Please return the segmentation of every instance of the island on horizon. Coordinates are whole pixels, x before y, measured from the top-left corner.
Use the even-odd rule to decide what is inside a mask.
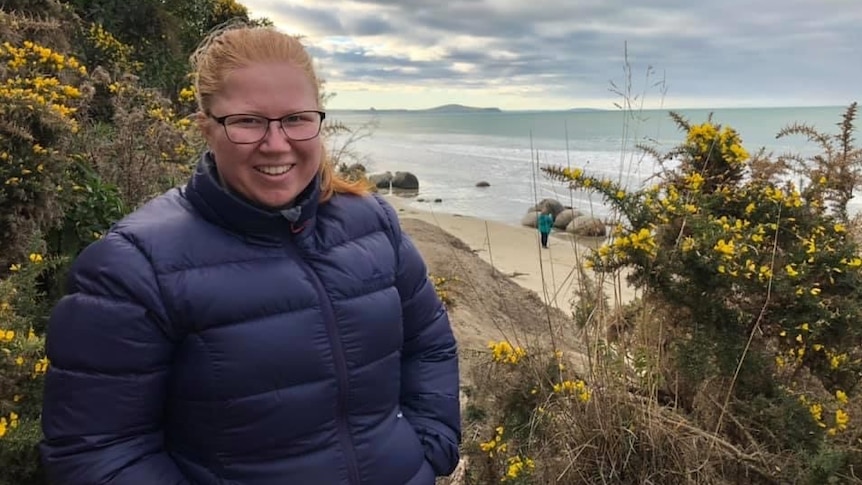
[[[430,108],[418,109],[400,109],[396,108],[384,109],[379,109],[372,107],[365,110],[361,109],[357,110],[340,110],[343,111],[362,111],[382,113],[463,113],[496,112],[502,112],[501,108],[493,107],[475,107],[451,103]]]

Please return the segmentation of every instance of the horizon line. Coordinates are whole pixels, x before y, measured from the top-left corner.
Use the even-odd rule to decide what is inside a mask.
[[[515,109],[509,108],[474,106],[452,103],[422,108],[378,108],[374,107],[362,108],[330,108],[326,111],[337,112],[335,111],[345,112],[349,111],[362,112],[374,111],[379,112],[395,111],[404,112],[419,112],[440,110],[442,108],[452,108],[454,112],[487,111],[512,112],[610,112],[622,111],[620,108],[594,108],[590,107],[574,108],[519,108]],[[840,104],[828,105],[780,105],[744,106],[686,107],[672,107],[640,108],[636,110],[625,110],[628,111],[645,111],[706,110],[734,110],[757,109],[810,109],[833,108],[846,108],[847,106]]]

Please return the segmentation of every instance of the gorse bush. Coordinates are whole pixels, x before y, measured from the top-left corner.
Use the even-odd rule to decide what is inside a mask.
[[[0,217],[0,246],[3,250],[0,262],[5,268],[22,254],[36,232],[52,225],[62,217],[61,205],[65,194],[71,189],[65,176],[69,157],[69,148],[72,138],[80,130],[79,110],[87,101],[91,91],[86,83],[87,71],[78,60],[33,42],[23,41],[19,46],[6,42],[0,45],[0,147],[0,204],[5,208]]]
[[[172,100],[156,89],[143,86],[136,74],[140,69],[140,62],[133,60],[133,48],[124,44],[98,24],[91,24],[85,34],[87,50],[93,56],[90,61],[95,63],[92,76],[95,96],[91,122],[77,138],[77,143],[73,149],[79,159],[94,169],[103,183],[117,187],[124,208],[130,211],[167,188],[184,182],[203,143],[187,114],[193,110],[194,93],[190,88],[182,89],[178,100]]]
[[[113,75],[138,73],[142,67],[142,62],[133,60],[134,49],[129,45],[122,43],[113,35],[105,29],[103,25],[96,23],[91,23],[87,25],[82,25],[82,30],[79,34],[85,41],[83,43],[84,55],[93,66],[100,66],[110,70]]]
[[[131,210],[166,188],[184,182],[202,142],[193,129],[189,119],[178,114],[176,109],[187,109],[188,102],[173,104],[156,91],[139,86],[136,77],[125,74],[115,82],[107,72],[122,72],[126,67],[125,49],[100,28],[90,27],[102,39],[94,44],[101,49],[121,53],[106,57],[111,64],[107,70],[98,65],[91,76],[81,60],[27,40],[15,45],[9,42],[0,45],[0,95],[2,99],[0,133],[3,148],[0,152],[0,201],[7,208],[0,217],[0,247],[4,248],[0,261],[6,267],[22,253],[35,232],[49,233],[64,218],[64,210],[69,207],[74,217],[85,217],[83,206],[90,205],[88,217],[71,222],[82,239],[70,242],[66,236],[64,247],[76,250],[93,240],[91,235],[100,233],[123,212]],[[88,108],[101,92],[102,102],[110,105],[110,124],[90,118]],[[118,191],[119,200],[112,199]]]
[[[27,4],[35,9],[24,15],[0,10],[0,32],[5,40],[0,46],[0,256],[0,471],[0,485],[43,483],[37,446],[42,437],[39,421],[43,376],[50,364],[44,356],[44,326],[56,299],[61,295],[69,264],[85,246],[100,238],[116,221],[151,197],[185,181],[202,143],[186,114],[192,111],[193,94],[183,89],[180,100],[169,100],[164,94],[142,85],[134,73],[139,69],[134,50],[100,25],[77,20],[68,8],[52,0]]]
[[[662,183],[632,194],[610,182],[594,179],[577,170],[547,169],[549,174],[579,187],[592,187],[620,211],[624,221],[614,229],[612,241],[598,249],[588,260],[596,270],[607,272],[623,267],[633,268],[632,282],[674,306],[689,310],[691,321],[680,322],[697,342],[713,348],[705,355],[714,360],[716,375],[733,376],[742,350],[749,344],[759,351],[775,353],[770,360],[776,368],[805,367],[832,391],[854,388],[858,379],[859,345],[862,332],[855,323],[862,317],[858,244],[847,235],[846,225],[820,210],[824,201],[815,192],[805,199],[791,183],[744,179],[747,155],[734,132],[711,124],[692,125],[679,121],[689,134],[684,145],[671,153],[684,156],[677,171],[669,173]],[[753,331],[760,338],[748,342]]]
[[[684,143],[664,154],[650,151],[662,161],[676,163],[655,185],[631,192],[612,181],[590,176],[578,169],[551,167],[543,169],[549,176],[578,188],[598,192],[621,216],[609,241],[587,257],[587,264],[602,274],[627,269],[631,284],[644,290],[644,305],[672,312],[673,318],[663,318],[663,362],[657,363],[664,393],[685,410],[694,411],[708,429],[721,430],[728,439],[755,440],[747,443],[779,454],[787,451],[817,453],[848,441],[840,437],[855,425],[852,408],[860,373],[862,330],[858,324],[862,315],[862,262],[857,241],[849,236],[843,211],[824,211],[828,190],[813,190],[830,182],[824,175],[813,181],[803,193],[793,184],[754,170],[754,163],[764,164],[762,158],[752,159],[735,130],[709,121],[695,125],[675,114],[673,118],[686,135]],[[852,132],[852,124],[844,123],[841,129]]]
[[[38,454],[36,446],[41,437],[40,421],[42,386],[48,364],[44,350],[44,327],[50,308],[50,302],[39,289],[39,280],[47,272],[54,270],[63,261],[47,259],[38,249],[34,249],[22,262],[12,264],[9,269],[10,275],[0,281],[0,460],[4,470],[0,484],[33,484],[42,483]]]
[[[139,72],[141,68],[140,63],[132,60],[133,48],[120,42],[100,24],[96,23],[85,24],[81,22],[76,33],[77,43],[84,59],[86,59],[91,71],[97,74],[96,78],[102,81],[95,84],[93,98],[89,108],[88,117],[95,123],[111,123],[114,116],[113,94],[108,89],[110,82],[104,82],[106,78],[128,75],[133,75]]]
[[[106,90],[110,95],[111,109],[113,116],[111,123],[94,123],[77,138],[78,142],[75,148],[81,159],[94,168],[104,182],[117,187],[124,207],[129,210],[133,210],[168,187],[179,185],[185,181],[195,163],[203,142],[189,117],[180,115],[172,102],[155,90],[141,86],[135,76],[124,76],[116,81],[103,71],[99,71],[94,80],[95,85]]]
[[[64,217],[64,206],[74,198],[74,182],[68,177],[73,141],[82,129],[83,115],[91,94],[87,70],[79,59],[33,41],[23,40],[0,44],[0,192],[0,274],[5,276],[0,281],[0,438],[0,465],[3,469],[2,484],[41,483],[37,446],[41,435],[39,423],[42,377],[48,366],[44,351],[44,327],[52,302],[43,289],[56,285],[47,282],[64,261],[46,254],[42,234],[61,223]],[[4,15],[3,20],[15,24],[14,18]]]

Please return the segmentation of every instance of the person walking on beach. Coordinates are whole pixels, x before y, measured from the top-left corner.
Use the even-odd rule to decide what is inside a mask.
[[[186,186],[166,192],[116,224],[108,234],[84,250],[73,265],[67,293],[53,310],[47,333],[47,352],[52,364],[46,378],[42,423],[45,438],[40,447],[49,483],[66,485],[123,484],[272,485],[277,484],[364,485],[433,485],[436,476],[450,475],[458,462],[461,437],[457,348],[447,313],[427,275],[426,265],[408,236],[401,233],[396,213],[386,201],[336,176],[319,134],[325,115],[320,106],[319,84],[310,56],[298,39],[264,27],[231,26],[209,36],[193,57],[199,112],[196,119],[208,145]]]
[[[549,209],[544,208],[538,217],[538,229],[540,234],[541,240],[541,245],[544,249],[548,247],[548,238],[553,226],[554,220]]]

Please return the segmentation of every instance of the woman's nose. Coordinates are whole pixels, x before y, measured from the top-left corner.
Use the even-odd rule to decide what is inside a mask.
[[[263,140],[261,147],[280,149],[288,149],[292,148],[291,141],[288,137],[282,125],[281,121],[274,120],[269,123],[267,132]]]

